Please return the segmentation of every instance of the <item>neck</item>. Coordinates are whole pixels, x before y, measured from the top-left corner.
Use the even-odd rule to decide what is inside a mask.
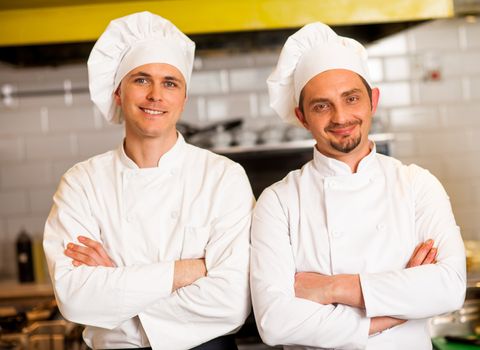
[[[338,154],[326,154],[317,148],[318,151],[326,156],[337,160],[342,162],[346,164],[350,167],[352,173],[356,173],[360,162],[364,158],[369,154],[371,150],[371,146],[368,140],[365,146],[358,148],[348,153],[344,153],[338,152]]]
[[[174,146],[177,140],[177,135],[176,131],[163,137],[147,138],[138,138],[127,131],[124,143],[124,148],[126,155],[136,163],[139,168],[146,168],[157,167],[160,158]]]

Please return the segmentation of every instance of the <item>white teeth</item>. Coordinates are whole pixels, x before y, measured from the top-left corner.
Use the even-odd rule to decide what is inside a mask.
[[[158,115],[163,114],[166,112],[153,110],[142,108],[142,110],[146,113],[153,115]]]

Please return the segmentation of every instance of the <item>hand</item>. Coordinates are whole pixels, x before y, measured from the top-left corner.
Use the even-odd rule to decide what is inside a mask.
[[[80,245],[73,243],[69,243],[65,251],[65,255],[73,259],[72,263],[75,267],[82,265],[92,266],[96,266],[115,267],[113,262],[108,255],[105,250],[101,243],[98,242],[84,236],[78,236],[78,241],[84,245]]]
[[[394,318],[392,317],[385,316],[381,317],[375,317],[371,319],[369,331],[369,335],[384,331],[384,330],[397,326],[406,322],[406,320]]]
[[[174,277],[172,287],[172,292],[173,292],[180,288],[184,287],[193,283],[200,278],[206,276],[207,272],[205,263],[205,259],[191,259],[179,260],[175,261],[174,270]]]
[[[418,244],[413,253],[409,261],[406,266],[406,268],[409,268],[427,264],[435,264],[436,262],[437,249],[433,247],[434,242],[431,238],[425,242]]]
[[[295,275],[295,285],[294,283],[295,295],[296,297],[310,300],[325,305],[333,303],[332,295],[331,290],[332,285],[334,276],[323,275],[318,273],[308,272],[300,272]]]

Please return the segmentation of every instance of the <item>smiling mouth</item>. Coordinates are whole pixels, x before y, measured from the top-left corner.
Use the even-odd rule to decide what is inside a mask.
[[[166,111],[164,111],[149,109],[140,107],[141,110],[146,113],[150,115],[162,115],[166,113]]]
[[[347,136],[351,134],[355,129],[357,125],[360,125],[360,123],[350,123],[346,125],[339,125],[327,128],[326,131],[335,135],[342,136]]]

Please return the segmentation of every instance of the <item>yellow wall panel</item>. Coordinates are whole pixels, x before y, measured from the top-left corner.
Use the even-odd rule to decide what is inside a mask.
[[[163,1],[135,1],[67,6],[0,10],[0,46],[4,46],[89,41],[96,40],[110,20],[135,12],[148,10],[168,18],[187,34],[208,33],[250,30],[263,30],[298,27],[313,21],[321,21],[333,25],[410,21],[453,16],[453,0],[398,0],[394,1],[376,0],[212,0],[205,1],[193,0],[165,0]]]

